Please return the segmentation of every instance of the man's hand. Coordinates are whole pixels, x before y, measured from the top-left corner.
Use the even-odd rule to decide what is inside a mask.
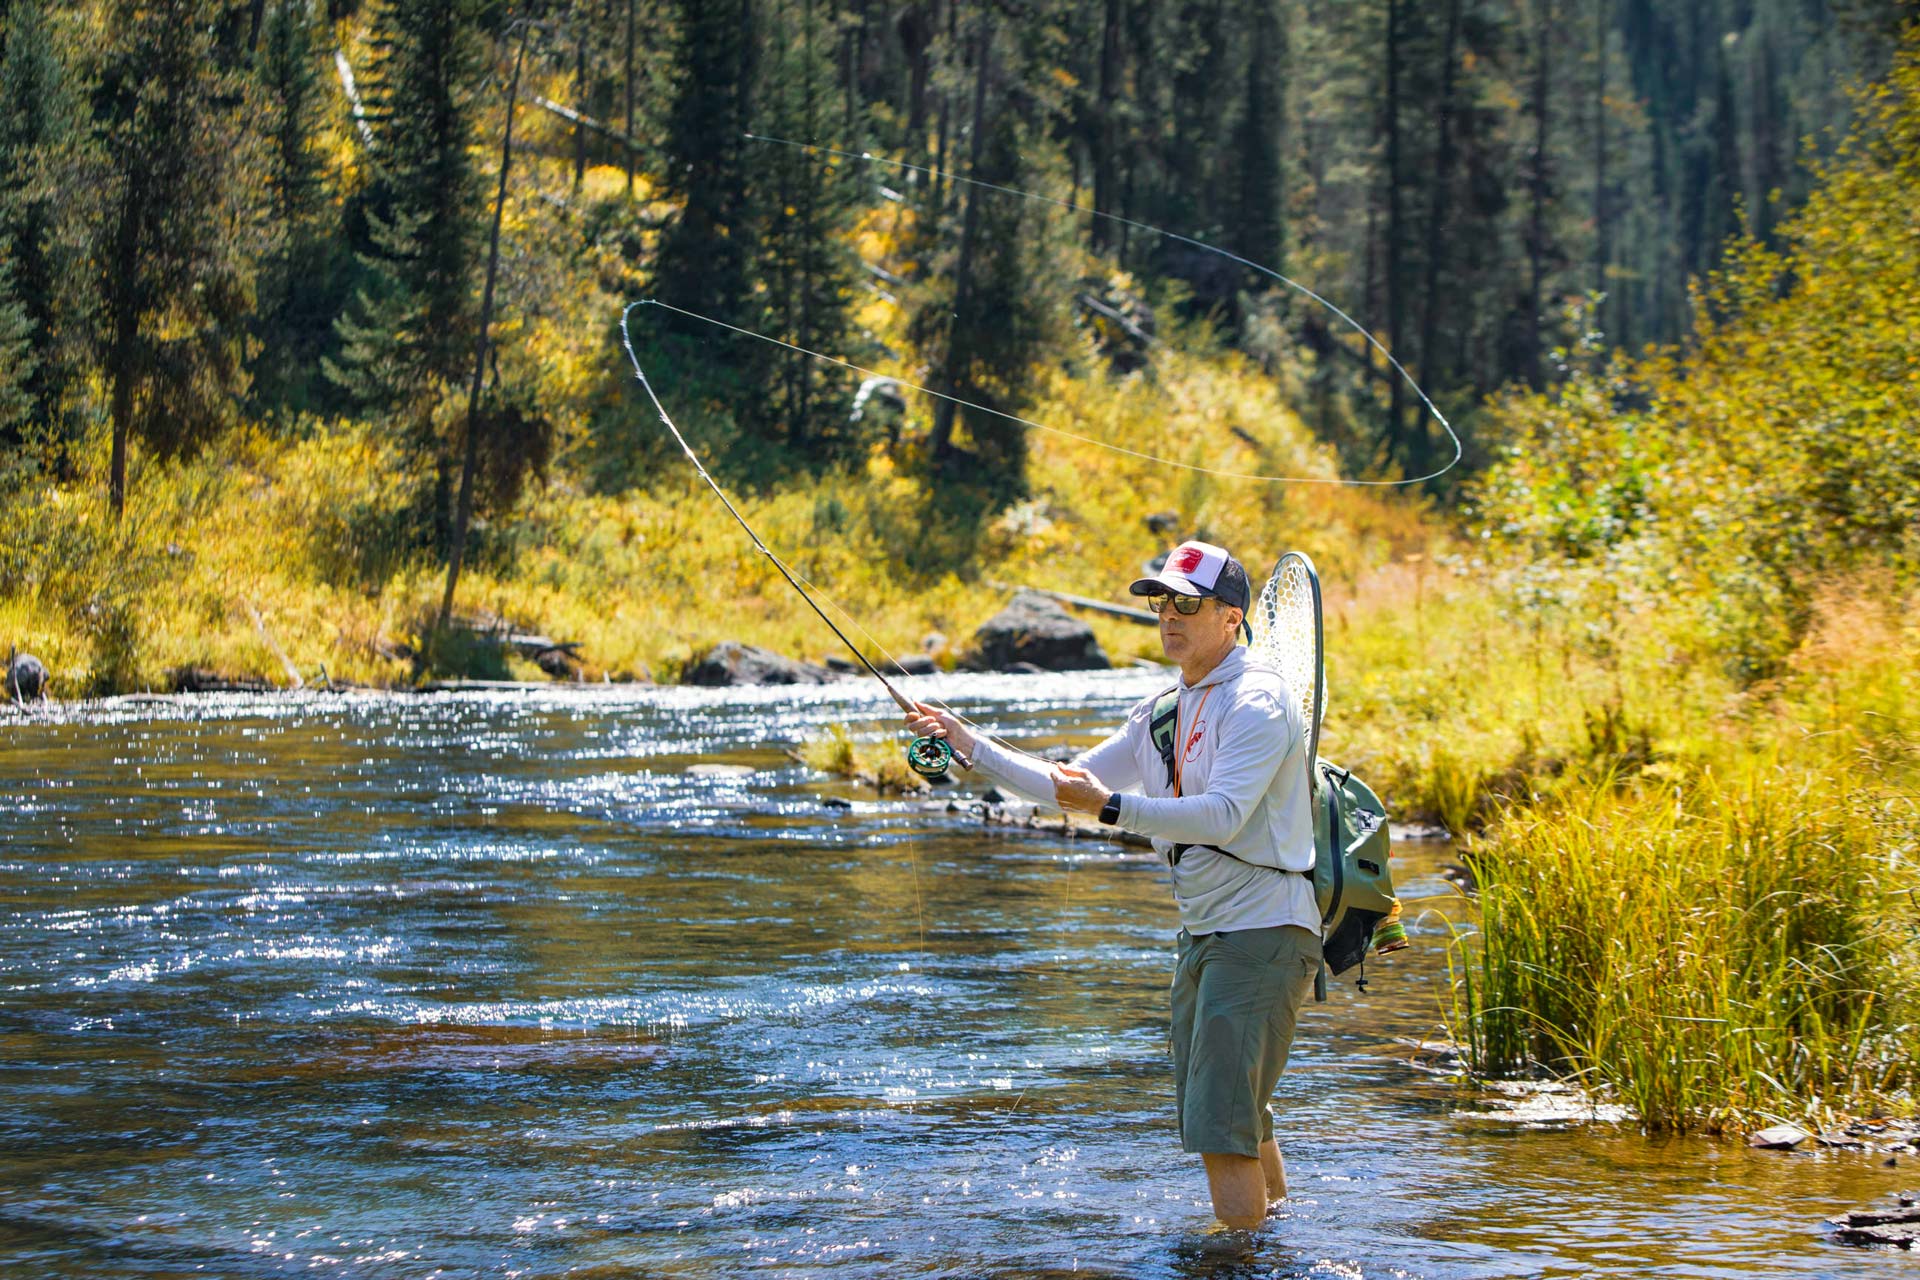
[[[907,728],[917,736],[927,736],[946,739],[960,756],[970,760],[974,752],[975,740],[973,734],[951,713],[923,703],[915,702],[916,713],[906,717]]]
[[[1113,793],[1088,771],[1074,765],[1060,765],[1055,768],[1055,785],[1056,801],[1062,809],[1098,815]]]

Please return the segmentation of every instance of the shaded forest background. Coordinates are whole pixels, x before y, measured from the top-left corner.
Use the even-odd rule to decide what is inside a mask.
[[[1077,409],[1049,372],[1154,382],[1173,348],[1218,355],[1271,389],[1241,438],[1303,427],[1350,477],[1422,476],[1451,456],[1437,425],[1369,343],[1267,276],[1145,228],[1156,225],[1294,275],[1357,315],[1461,427],[1467,460],[1429,490],[1474,519],[1476,486],[1529,429],[1515,397],[1557,393],[1612,352],[1682,351],[1715,313],[1704,284],[1731,252],[1773,252],[1848,128],[1860,87],[1885,81],[1913,6],[1884,0],[1434,0],[1084,0],[962,4],[935,0],[599,0],[511,5],[484,0],[11,3],[0,6],[0,469],[20,513],[0,592],[66,618],[96,650],[94,688],[135,679],[139,596],[170,573],[116,530],[131,487],[182,484],[197,460],[245,461],[322,442],[311,466],[378,471],[377,488],[319,514],[306,547],[324,580],[377,595],[400,574],[446,566],[434,630],[448,620],[468,554],[503,571],[554,531],[526,505],[530,478],[590,497],[656,492],[687,480],[614,345],[618,306],[642,295],[708,318],[649,308],[636,315],[639,355],[725,481],[770,499],[800,482],[905,484],[923,508],[903,532],[865,523],[911,583],[977,578],[1003,513],[1035,500],[1028,430],[997,414]],[[856,373],[726,331],[711,319],[954,394],[982,409],[868,385]],[[844,535],[863,519],[823,489],[803,542]],[[1618,372],[1607,402],[1625,416],[1656,406],[1660,389]],[[1200,528],[1204,501],[1142,492]],[[55,511],[103,499],[110,521],[78,524]],[[1214,444],[1180,437],[1157,448],[1207,462]],[[953,180],[948,172],[1049,197],[1046,205]]]

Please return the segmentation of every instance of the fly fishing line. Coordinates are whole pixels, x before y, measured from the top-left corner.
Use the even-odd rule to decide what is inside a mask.
[[[717,496],[754,545],[880,684],[906,714],[916,715],[920,709],[891,682],[846,635],[801,583],[801,579],[768,547],[708,471],[668,413],[651,384],[633,348],[628,327],[628,316],[639,301],[623,309],[620,325],[622,341],[639,381],[662,421],[707,486]],[[930,779],[943,774],[954,757],[952,746],[942,738],[925,736],[914,739],[907,749],[907,763],[917,774]],[[897,668],[901,664],[887,655]]]
[[[1058,198],[875,155],[750,133],[748,140],[894,168],[1100,218],[1215,254],[1283,285],[1330,312],[1365,340],[1412,390],[1452,443],[1452,457],[1439,469],[1420,476],[1382,480],[1318,476],[1276,476],[1211,468],[1151,454],[1006,412],[930,388],[658,299],[644,299],[628,304],[620,318],[622,344],[650,401],[680,448],[755,546],[910,717],[919,711],[828,615],[797,575],[762,540],[709,473],[669,415],[650,382],[632,344],[628,322],[635,307],[652,306],[811,358],[873,377],[888,377],[901,386],[1021,425],[1165,467],[1254,482],[1280,484],[1322,484],[1357,487],[1397,487],[1423,483],[1443,476],[1461,461],[1463,446],[1450,422],[1388,348],[1344,310],[1314,290],[1284,274],[1215,245],[1130,218]],[[955,757],[951,745],[942,736],[915,737],[906,751],[908,766],[930,780],[943,774]],[[840,605],[815,586],[814,590],[840,613],[904,676],[904,668]],[[979,728],[942,701],[934,701],[957,720]],[[1314,680],[1313,702],[1322,701],[1324,687]],[[1317,715],[1307,721],[1317,728]]]

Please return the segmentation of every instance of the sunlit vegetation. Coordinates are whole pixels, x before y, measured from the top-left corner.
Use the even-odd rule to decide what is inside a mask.
[[[1902,205],[1920,173],[1920,61],[1910,49],[1830,164],[1805,208],[1783,225],[1779,248],[1743,244],[1701,298],[1698,342],[1637,361],[1612,358],[1576,373],[1557,395],[1506,401],[1516,443],[1485,481],[1483,517],[1540,589],[1519,602],[1549,615],[1574,679],[1573,648],[1617,681],[1588,688],[1580,715],[1608,726],[1590,760],[1559,783],[1511,785],[1469,855],[1482,892],[1483,932],[1465,944],[1452,1021],[1481,1071],[1543,1065],[1573,1073],[1631,1103],[1653,1127],[1722,1129],[1785,1114],[1820,1121],[1842,1111],[1913,1108],[1915,1026],[1920,1026],[1920,823],[1914,798],[1920,767],[1915,495],[1920,463],[1911,428],[1920,407],[1920,354],[1908,320],[1920,302],[1920,233]]]

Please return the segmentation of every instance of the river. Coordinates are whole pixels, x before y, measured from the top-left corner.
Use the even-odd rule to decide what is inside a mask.
[[[0,1274],[29,1276],[736,1276],[1139,1277],[1912,1276],[1909,1259],[1830,1244],[1820,1220],[1920,1182],[1920,1158],[1758,1152],[1728,1141],[1646,1138],[1630,1127],[1488,1121],[1481,1097],[1411,1063],[1407,1041],[1439,1035],[1449,926],[1473,914],[1443,875],[1447,846],[1404,843],[1396,852],[1415,942],[1307,1011],[1277,1110],[1294,1195],[1256,1239],[1212,1231],[1199,1160],[1179,1153],[1164,1049],[1173,913],[1164,873],[1149,853],[1004,828],[866,793],[793,764],[781,750],[829,723],[851,720],[879,736],[886,709],[869,682],[807,690],[630,689],[502,695],[218,697],[68,707],[0,728]],[[1159,677],[1118,672],[1068,677],[945,677],[929,686],[1027,742],[1089,741]]]

